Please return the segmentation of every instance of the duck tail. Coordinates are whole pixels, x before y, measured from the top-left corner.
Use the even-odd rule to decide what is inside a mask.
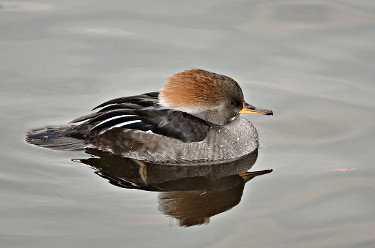
[[[80,150],[84,149],[87,145],[83,132],[78,132],[76,128],[78,126],[60,126],[56,127],[48,127],[40,129],[30,130],[32,131],[27,132],[25,141],[30,144],[33,144],[38,146],[55,150],[62,150],[69,151]]]

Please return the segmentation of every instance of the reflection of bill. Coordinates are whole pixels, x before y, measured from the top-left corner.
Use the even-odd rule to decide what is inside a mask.
[[[250,154],[235,161],[216,163],[172,164],[154,164],[121,157],[95,150],[89,150],[86,152],[98,156],[87,159],[80,160],[81,162],[89,165],[97,169],[96,174],[108,179],[110,183],[120,187],[127,188],[161,192],[158,197],[159,209],[163,213],[176,219],[181,226],[190,226],[208,223],[210,217],[228,210],[237,205],[241,199],[245,183],[257,176],[272,172],[272,170],[268,170],[253,172],[247,172],[254,164],[257,158],[258,152],[257,150]]]

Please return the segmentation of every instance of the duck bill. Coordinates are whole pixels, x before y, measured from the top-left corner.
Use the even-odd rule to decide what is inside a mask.
[[[238,175],[246,182],[247,182],[254,178],[254,177],[270,173],[274,170],[270,169],[268,170],[259,171],[253,172],[248,172],[240,174]]]
[[[243,109],[238,113],[243,114],[256,114],[269,115],[273,115],[273,111],[271,110],[259,108],[257,108],[245,102],[243,106]]]

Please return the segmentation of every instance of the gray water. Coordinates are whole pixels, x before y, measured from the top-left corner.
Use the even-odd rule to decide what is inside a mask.
[[[373,156],[375,144],[375,86],[375,3],[370,1],[105,1],[0,1],[0,224],[0,247],[275,247],[374,247],[375,243],[375,189]],[[259,131],[261,145],[258,158],[251,170],[274,169],[272,173],[257,178],[246,184],[240,202],[231,209],[211,217],[206,224],[182,228],[176,220],[159,210],[159,192],[120,188],[94,173],[96,168],[75,161],[91,157],[83,152],[52,151],[27,144],[24,140],[27,130],[48,125],[62,125],[86,113],[93,107],[111,98],[159,90],[169,75],[192,67],[201,68],[230,76],[240,83],[248,103],[274,110],[274,116],[248,116]]]

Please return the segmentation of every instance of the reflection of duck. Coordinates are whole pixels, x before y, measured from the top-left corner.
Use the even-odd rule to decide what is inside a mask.
[[[161,192],[159,195],[159,207],[160,211],[169,216],[176,218],[181,226],[189,226],[207,223],[210,217],[230,209],[239,203],[241,199],[245,183],[256,176],[266,174],[273,170],[269,170],[254,172],[247,172],[253,165],[257,158],[257,148],[254,152],[235,161],[218,163],[186,164],[160,164],[141,162],[133,159],[129,159],[92,149],[86,152],[96,156],[88,159],[82,159],[81,162],[89,165],[97,169],[96,173],[101,176],[108,179],[110,183],[122,187],[127,188]]]
[[[258,135],[254,126],[247,120],[239,115],[240,113],[272,115],[272,111],[258,109],[246,103],[241,89],[237,82],[226,76],[198,69],[194,69],[175,74],[169,80],[160,93],[154,92],[136,96],[117,98],[104,103],[98,106],[99,111],[76,119],[72,122],[81,124],[67,127],[49,128],[31,131],[27,137],[27,142],[44,147],[55,149],[76,149],[90,146],[122,156],[145,161],[167,162],[200,161],[212,161],[236,159],[250,153],[258,147]]]
[[[207,187],[203,187],[194,191],[181,191],[163,192],[159,194],[159,209],[166,215],[176,218],[181,226],[191,226],[201,224],[208,223],[210,217],[226,211],[237,205],[241,199],[245,183],[259,175],[270,173],[273,170],[263,170],[265,171],[250,172],[224,177],[207,183]]]

